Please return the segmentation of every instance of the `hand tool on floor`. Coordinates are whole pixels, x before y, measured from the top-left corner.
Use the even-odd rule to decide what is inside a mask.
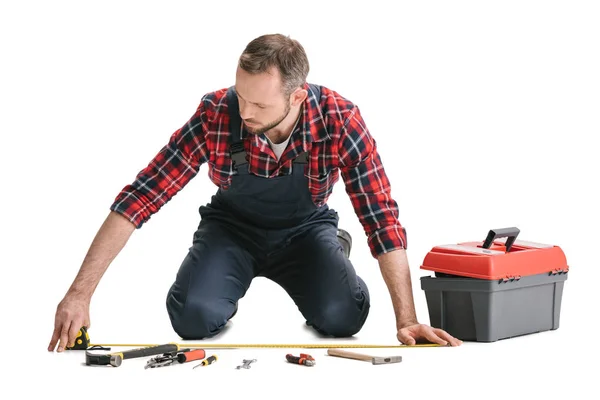
[[[357,353],[347,351],[333,348],[329,348],[327,354],[333,356],[364,361],[368,361],[375,365],[388,364],[393,363],[397,363],[402,361],[402,356],[394,356],[380,357]]]
[[[162,345],[134,349],[122,352],[118,352],[106,354],[94,354],[87,350],[86,351],[86,365],[110,365],[114,367],[119,367],[124,359],[141,358],[139,357],[151,356],[166,353],[179,352],[179,344],[164,344]]]
[[[202,359],[206,356],[204,349],[200,349],[192,350],[188,348],[179,351],[168,353],[164,353],[163,355],[155,357],[148,361],[144,369],[152,368],[156,368],[174,365]]]
[[[261,348],[289,348],[312,349],[343,348],[404,348],[441,347],[451,347],[432,343],[425,343],[412,345],[396,344],[360,344],[326,343],[312,343],[308,344],[296,343],[266,344],[268,343],[232,344],[210,343],[185,343],[180,345],[181,347],[192,348],[217,349]],[[158,344],[128,344],[116,343],[110,344],[90,343],[89,336],[84,328],[81,329],[85,332],[85,338],[80,345],[77,341],[75,345],[67,350],[92,350],[89,348],[94,346],[103,347],[149,347],[158,346]]]
[[[217,356],[215,355],[211,355],[211,356],[202,361],[201,363],[193,367],[193,369],[197,368],[199,366],[206,366],[211,364],[217,361]]]
[[[66,350],[85,350],[92,345],[90,345],[90,338],[86,328],[85,326],[81,328],[76,337],[74,345],[71,347],[66,346]]]
[[[286,360],[290,363],[298,364],[308,366],[314,366],[316,363],[315,359],[310,355],[309,354],[301,353],[299,357],[289,354],[286,355]]]
[[[256,359],[248,359],[250,360],[244,359],[242,365],[239,365],[235,368],[238,369],[250,369],[250,364],[257,361]]]

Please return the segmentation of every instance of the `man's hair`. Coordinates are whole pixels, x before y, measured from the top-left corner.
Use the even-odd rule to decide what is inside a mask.
[[[270,68],[276,67],[281,75],[284,95],[289,96],[296,88],[304,85],[309,71],[309,62],[303,46],[297,41],[281,34],[267,34],[256,38],[250,42],[242,53],[239,59],[239,67],[245,71],[252,74],[267,72]]]

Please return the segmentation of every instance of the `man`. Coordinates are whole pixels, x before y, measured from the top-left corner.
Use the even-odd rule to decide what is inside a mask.
[[[59,341],[58,351],[72,345],[79,328],[89,325],[89,305],[92,294],[108,266],[121,250],[134,230],[140,227],[194,177],[202,164],[208,164],[209,177],[219,188],[210,203],[199,208],[201,219],[192,244],[167,295],[166,306],[174,330],[184,339],[200,339],[215,336],[236,312],[239,299],[243,297],[254,277],[263,276],[279,284],[292,298],[308,324],[321,334],[337,337],[353,336],[362,328],[369,311],[369,292],[365,283],[356,273],[349,259],[351,237],[338,228],[338,215],[326,203],[334,184],[341,175],[357,215],[365,230],[370,251],[377,260],[393,301],[396,318],[398,341],[413,345],[418,340],[455,345],[462,343],[443,331],[418,323],[415,313],[406,251],[406,234],[398,219],[398,206],[390,196],[390,187],[375,144],[356,106],[328,88],[306,83],[310,66],[303,48],[298,42],[282,35],[262,35],[249,43],[239,59],[234,87],[206,94],[188,122],[171,136],[168,142],[131,185],[125,186],[112,205],[108,216],[94,240],[74,282],[57,308],[54,331],[48,350],[52,352]]]

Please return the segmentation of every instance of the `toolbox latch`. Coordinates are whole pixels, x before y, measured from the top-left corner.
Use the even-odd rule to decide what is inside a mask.
[[[567,268],[565,269],[552,269],[554,270],[550,271],[550,275],[557,275],[564,274],[568,273],[569,269]]]

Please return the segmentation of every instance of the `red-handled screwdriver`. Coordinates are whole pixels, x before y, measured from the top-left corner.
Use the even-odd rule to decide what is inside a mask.
[[[198,360],[205,358],[206,354],[204,349],[198,349],[190,351],[178,353],[177,355],[177,359],[179,363],[183,363]]]

